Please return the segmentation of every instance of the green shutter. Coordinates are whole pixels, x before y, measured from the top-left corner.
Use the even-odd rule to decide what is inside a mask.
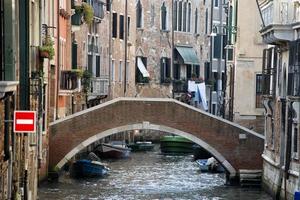
[[[78,46],[76,42],[72,42],[72,69],[77,69],[77,50]]]

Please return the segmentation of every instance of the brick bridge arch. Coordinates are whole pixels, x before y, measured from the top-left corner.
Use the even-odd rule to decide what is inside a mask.
[[[56,121],[50,124],[49,149],[49,167],[50,171],[57,171],[75,155],[87,146],[95,142],[104,137],[123,131],[140,129],[157,130],[183,136],[200,145],[213,155],[225,168],[231,178],[236,178],[239,174],[239,170],[243,169],[248,170],[262,170],[262,160],[261,155],[263,151],[264,137],[257,133],[233,123],[172,99],[146,98],[119,98],[113,100]]]

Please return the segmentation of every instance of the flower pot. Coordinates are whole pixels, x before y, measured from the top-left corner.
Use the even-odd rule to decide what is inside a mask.
[[[49,52],[47,51],[39,51],[39,54],[40,58],[49,58],[50,56],[49,57]]]

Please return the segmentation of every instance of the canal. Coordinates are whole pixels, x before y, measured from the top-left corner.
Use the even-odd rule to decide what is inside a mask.
[[[236,200],[269,200],[273,199],[260,189],[225,186],[225,178],[224,174],[217,174],[201,173],[198,167],[191,156],[165,156],[159,154],[159,150],[156,146],[155,152],[136,153],[132,153],[130,159],[111,161],[105,161],[109,166],[111,170],[107,176],[98,179],[76,180],[69,177],[67,173],[61,176],[58,183],[45,183],[40,186],[38,191],[39,199],[44,200],[125,200],[148,200],[152,199],[171,200],[183,200],[187,199],[196,200],[217,200],[221,199]]]

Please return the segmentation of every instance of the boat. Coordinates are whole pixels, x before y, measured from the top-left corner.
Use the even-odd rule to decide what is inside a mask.
[[[209,170],[209,166],[207,164],[207,159],[199,159],[195,161],[198,165],[202,173],[203,172],[208,172]]]
[[[98,161],[94,161],[85,159],[80,159],[82,160],[77,160],[76,162],[72,164],[70,175],[76,178],[91,177],[99,177],[103,176],[108,173],[109,169],[109,168],[105,166],[106,165]]]
[[[149,151],[153,150],[153,149],[155,145],[151,143],[153,142],[150,141],[137,141],[137,142],[126,145],[130,148],[131,148],[132,151]]]
[[[125,143],[121,141],[113,141],[110,143],[103,143],[96,147],[95,153],[101,158],[110,158],[117,159],[124,158],[128,158],[130,154],[131,149],[127,147]]]
[[[204,159],[208,159],[209,158],[213,156],[207,151],[199,145],[198,144],[194,144],[193,147],[193,154],[194,160]]]
[[[166,154],[176,154],[174,155],[181,154],[192,154],[193,152],[193,147],[192,147],[194,143],[191,141],[183,137],[179,136],[172,135],[170,136],[163,136],[160,140],[160,145],[161,153]]]
[[[225,170],[221,164],[213,157],[212,157],[208,159],[199,159],[195,161],[198,165],[202,173],[203,172],[220,173],[226,172],[225,171]]]

